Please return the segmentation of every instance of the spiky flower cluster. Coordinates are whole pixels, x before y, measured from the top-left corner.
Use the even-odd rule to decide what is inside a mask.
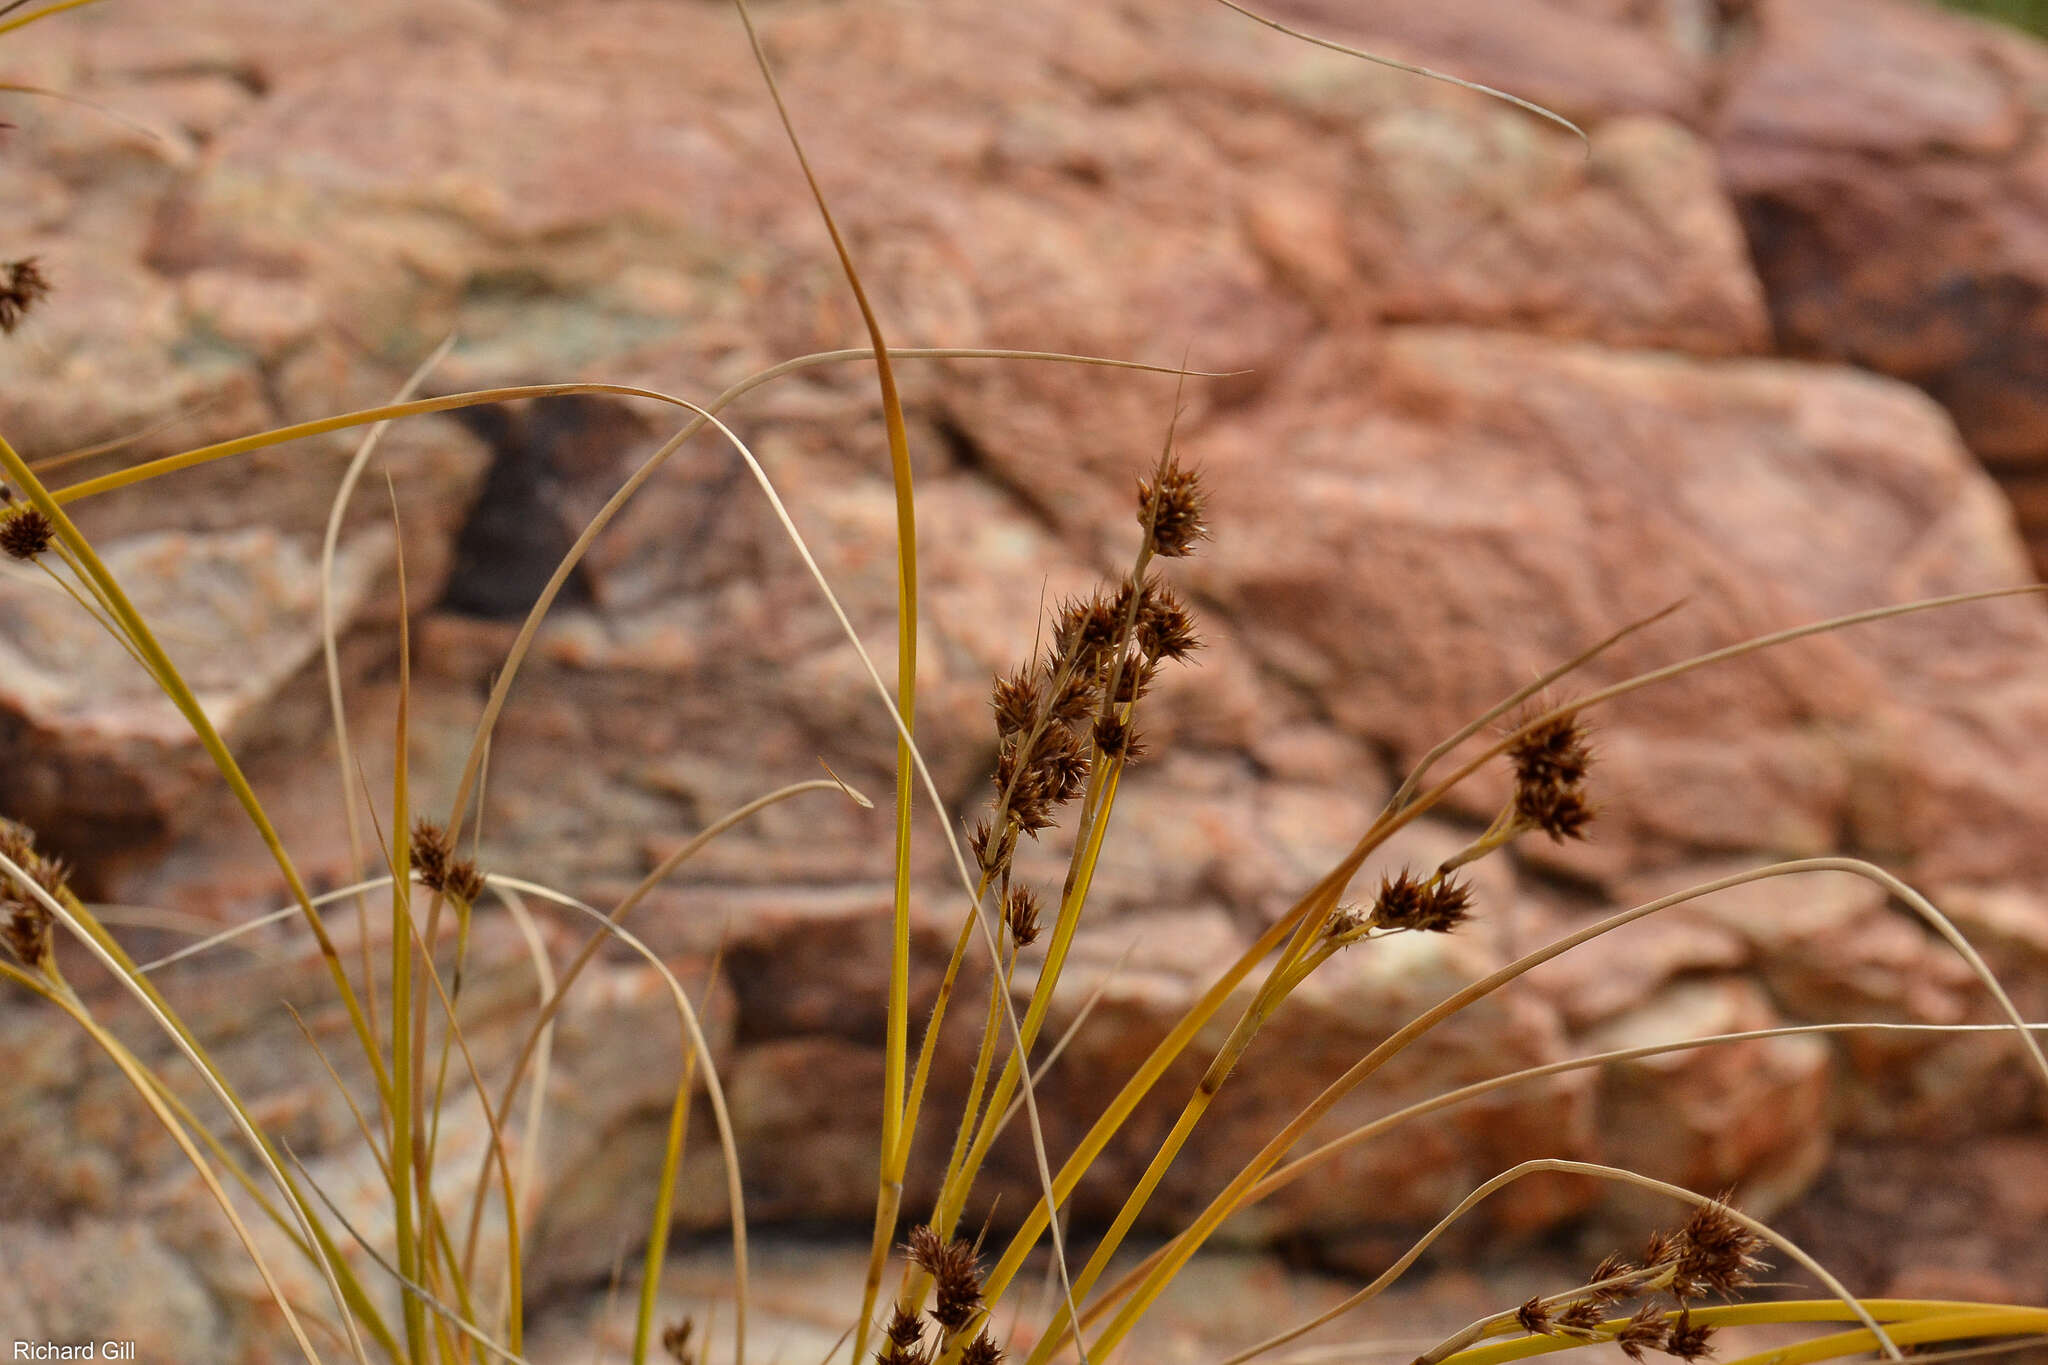
[[[472,860],[458,858],[447,831],[437,823],[422,819],[415,823],[412,834],[411,856],[412,866],[421,883],[430,890],[448,895],[465,905],[473,904],[483,893],[485,886],[484,876]]]
[[[696,1357],[690,1341],[694,1328],[694,1319],[687,1315],[665,1328],[661,1338],[661,1346],[674,1365],[696,1365]]]
[[[1202,483],[1168,450],[1150,479],[1140,482],[1138,514],[1147,536],[1133,571],[1116,584],[1061,604],[1051,624],[1051,643],[1042,656],[995,681],[990,695],[998,739],[994,809],[970,834],[970,844],[988,884],[997,890],[1014,942],[1021,947],[1037,934],[1036,898],[1020,899],[1008,882],[1019,835],[1035,836],[1057,823],[1060,811],[1083,795],[1098,764],[1131,762],[1144,754],[1131,714],[1166,661],[1185,662],[1201,645],[1190,612],[1174,591],[1145,567],[1153,557],[1185,557],[1205,534]]]
[[[36,304],[50,293],[50,285],[37,260],[33,257],[17,260],[0,267],[0,333],[12,334]]]
[[[1153,479],[1138,482],[1138,522],[1146,530],[1151,552],[1166,559],[1190,556],[1196,543],[1209,535],[1205,521],[1206,492],[1200,475],[1169,458],[1163,461]]]
[[[1003,896],[1003,920],[1010,933],[1013,942],[1019,947],[1028,946],[1038,938],[1041,930],[1040,919],[1040,901],[1036,892],[1024,885],[1012,885]]]
[[[1631,1360],[1640,1362],[1646,1352],[1659,1352],[1690,1363],[1712,1353],[1713,1326],[1692,1320],[1689,1302],[1712,1294],[1726,1299],[1755,1284],[1757,1274],[1768,1267],[1758,1256],[1764,1245],[1763,1238],[1731,1214],[1723,1200],[1702,1205],[1678,1231],[1653,1233],[1640,1266],[1613,1254],[1602,1261],[1583,1287],[1548,1299],[1532,1298],[1512,1315],[1515,1323],[1531,1334],[1593,1339],[1608,1335]],[[1602,1313],[1606,1306],[1641,1299],[1635,1313],[1618,1323],[1603,1324]],[[1672,1306],[1666,1306],[1658,1296],[1668,1296]]]
[[[1469,917],[1471,902],[1470,886],[1453,878],[1435,877],[1420,879],[1405,869],[1391,879],[1383,879],[1370,916],[1371,927],[1389,931],[1449,932]]]
[[[1757,1256],[1765,1241],[1747,1226],[1731,1217],[1722,1202],[1700,1206],[1679,1232],[1663,1239],[1662,1255],[1652,1262],[1670,1270],[1667,1291],[1680,1300],[1711,1295],[1727,1298],[1755,1283],[1755,1273],[1767,1267]]]
[[[48,518],[40,509],[18,502],[12,489],[0,484],[0,551],[17,560],[31,560],[49,549],[54,539],[54,528]]]
[[[0,939],[22,968],[45,974],[54,964],[54,917],[45,905],[9,873],[0,887]],[[0,818],[0,854],[4,854],[30,876],[37,885],[54,899],[61,899],[68,892],[68,872],[63,862],[35,850],[33,833],[23,825]]]
[[[879,1365],[933,1365],[949,1344],[983,1310],[982,1275],[976,1248],[962,1239],[943,1239],[929,1224],[915,1227],[904,1250],[913,1263],[933,1278],[935,1302],[925,1315],[939,1331],[928,1340],[922,1319],[898,1305],[884,1330],[884,1344],[875,1357]],[[1003,1350],[982,1330],[960,1350],[961,1365],[1000,1365]]]
[[[1515,778],[1514,808],[1516,819],[1524,828],[1541,830],[1558,843],[1570,838],[1583,838],[1595,812],[1584,795],[1584,783],[1592,761],[1583,726],[1575,713],[1566,713],[1520,738],[1507,751]]]

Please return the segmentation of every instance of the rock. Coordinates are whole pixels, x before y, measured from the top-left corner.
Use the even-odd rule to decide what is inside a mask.
[[[47,579],[23,573],[0,585],[0,652],[4,652],[11,813],[60,850],[90,850],[86,876],[112,875],[110,864],[184,826],[200,810],[193,798],[221,781],[183,716],[118,643]],[[165,533],[128,539],[106,547],[102,559],[179,669],[212,723],[231,744],[259,748],[283,740],[304,712],[287,695],[317,661],[320,647],[318,561],[300,542],[268,529],[225,533]],[[339,630],[349,630],[392,552],[391,538],[372,534],[353,542],[335,561],[334,614]]]
[[[1319,34],[1414,60],[1503,88],[1576,117],[1647,111],[1687,118],[1696,114],[1702,99],[1702,72],[1682,41],[1688,27],[1704,28],[1704,16],[1689,15],[1686,3],[1626,7],[1601,0],[1543,0],[1508,12],[1468,0],[1423,9],[1375,10],[1368,18],[1335,0],[1284,0],[1261,10]]]
[[[1895,0],[1873,5],[1853,0],[1756,4],[1753,36],[1732,60],[1716,134],[1728,184],[1740,207],[1782,344],[1798,353],[1845,359],[1921,384],[1951,411],[1969,444],[2017,491],[2033,489],[2048,451],[2041,436],[2042,300],[2048,253],[2039,204],[2044,161],[2032,148],[2048,65],[2039,46],[1997,27]],[[2045,563],[2040,512],[2029,499],[2022,514],[2038,565]]]
[[[2022,582],[2023,568],[1995,494],[1930,404],[1903,387],[1847,373],[1764,362],[1707,362],[1559,346],[1493,334],[1410,328],[1385,338],[1372,396],[1360,395],[1337,348],[1302,361],[1274,413],[1220,418],[1199,441],[1228,533],[1191,571],[1269,668],[1324,696],[1342,726],[1408,760],[1534,675],[1614,630],[1684,598],[1685,610],[1553,691],[1560,697],[1753,634],[1913,596]],[[1621,870],[1658,865],[1683,845],[1820,854],[1849,832],[1930,877],[1989,858],[1988,831],[2033,824],[2025,788],[2033,701],[2007,662],[2044,638],[2037,608],[2015,601],[1892,621],[1670,680],[1589,718],[1602,737],[1598,790],[1614,794],[1589,843],[1556,852],[1562,866],[1610,886]],[[1489,816],[1505,790],[1496,781],[1470,796],[1470,810]],[[1293,477],[1275,481],[1266,472],[1272,449],[1284,449]],[[1371,573],[1333,577],[1365,547]],[[2009,844],[1998,862],[2027,856]]]
[[[2008,1160],[2015,1142],[2038,1149],[2038,1136],[1969,1142],[1863,1143],[1844,1146],[1807,1203],[1779,1219],[1780,1230],[1811,1248],[1823,1227],[1830,1231],[1828,1268],[1849,1282],[1884,1286],[1885,1293],[1997,1295],[1992,1302],[2037,1302],[2048,1290],[2048,1276],[2033,1246],[2037,1222],[2027,1214],[2033,1200],[2007,1180],[2028,1170]]]
[[[1829,1119],[1830,1049],[1820,1038],[1794,1037],[1745,1042],[1665,1054],[1612,1065],[1601,1076],[1599,1101],[1605,1162],[1697,1191],[1736,1191],[1743,1211],[1766,1220],[1806,1190],[1824,1166],[1831,1148]],[[1708,976],[1671,984],[1645,1004],[1598,1027],[1585,1040],[1590,1050],[1606,1051],[1777,1026],[1783,1019],[1755,984],[1736,978]],[[1609,1210],[1629,1210],[1652,1222],[1675,1222],[1668,1199],[1618,1185],[1605,1191]]]
[[[10,1221],[0,1242],[0,1277],[16,1299],[6,1330],[18,1351],[23,1343],[89,1344],[96,1350],[102,1341],[133,1343],[136,1359],[252,1361],[259,1357],[235,1345],[219,1308],[189,1265],[164,1246],[146,1221],[96,1219],[59,1231],[33,1223]]]

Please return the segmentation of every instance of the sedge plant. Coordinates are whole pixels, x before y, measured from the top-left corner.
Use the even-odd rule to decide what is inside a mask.
[[[178,710],[269,851],[290,902],[275,916],[230,928],[163,961],[206,951],[272,918],[299,924],[331,986],[368,1080],[358,1098],[308,1031],[303,1040],[343,1092],[389,1202],[389,1235],[355,1227],[251,1103],[139,962],[21,823],[0,822],[0,976],[85,1032],[170,1137],[250,1259],[303,1357],[429,1365],[526,1359],[525,1259],[555,1020],[583,971],[608,941],[643,957],[666,982],[678,1021],[675,1083],[649,1222],[631,1358],[698,1362],[723,1346],[688,1321],[660,1322],[656,1291],[694,1106],[708,1108],[721,1147],[733,1253],[730,1360],[746,1360],[749,1288],[743,1160],[694,994],[625,923],[650,892],[718,836],[782,801],[870,800],[835,778],[792,780],[713,820],[609,908],[476,861],[476,834],[493,728],[544,619],[594,540],[665,462],[708,427],[746,468],[837,619],[895,733],[893,914],[874,1214],[861,1302],[847,1304],[846,1360],[891,1365],[1036,1365],[1110,1358],[1224,1221],[1340,1155],[1428,1114],[1555,1075],[1675,1051],[1802,1033],[1975,1029],[2003,1034],[2048,1085],[2048,1054],[1983,959],[1941,910],[1886,870],[1853,858],[1815,858],[1760,867],[1631,907],[1525,955],[1430,1007],[1351,1066],[1225,1180],[1200,1214],[1150,1254],[1111,1274],[1167,1173],[1198,1150],[1204,1120],[1260,1033],[1325,962],[1400,934],[1447,934],[1488,911],[1464,869],[1520,840],[1583,838],[1599,807],[1589,724],[1615,697],[1793,640],[2033,589],[1993,591],[1883,607],[1762,636],[1544,706],[1584,666],[1669,613],[1630,624],[1512,693],[1425,755],[1351,849],[1217,976],[1141,1062],[1071,1150],[1051,1151],[1036,1103],[1065,1042],[1046,1035],[1129,767],[1146,759],[1146,715],[1156,677],[1196,653],[1201,629],[1171,575],[1210,535],[1209,491],[1172,427],[1136,481],[1128,567],[1049,613],[1041,647],[992,682],[996,759],[987,808],[967,827],[941,798],[917,741],[918,532],[908,429],[894,373],[897,363],[1091,364],[1202,379],[1188,369],[1055,353],[893,347],[808,160],[743,0],[735,4],[867,335],[867,347],[790,358],[703,402],[602,382],[547,384],[412,398],[426,367],[389,404],[219,442],[74,482],[57,477],[66,460],[28,461],[0,436],[0,552],[43,575],[114,639]],[[576,393],[606,393],[676,410],[680,426],[588,521],[528,613],[481,709],[449,810],[415,815],[407,766],[410,646],[400,611],[393,785],[371,830],[358,822],[355,772],[339,774],[351,843],[378,875],[316,898],[236,759],[129,593],[66,509],[200,465],[340,430],[365,432],[329,518],[322,573],[330,581],[342,514],[386,423],[457,408]],[[1553,1062],[1452,1089],[1303,1150],[1332,1107],[1437,1026],[1562,953],[1671,907],[1754,881],[1818,873],[1865,877],[1946,942],[1971,969],[2003,1023],[1944,1027],[1849,1021],[1726,1034]],[[1668,1198],[1673,1218],[1640,1251],[1616,1251],[1577,1282],[1487,1315],[1417,1357],[1417,1365],[1484,1365],[1596,1343],[1693,1362],[1731,1324],[1808,1324],[1815,1334],[1770,1358],[1798,1362],[2048,1337],[2048,1308],[1858,1297],[1818,1257],[1711,1192],[1680,1189],[1624,1169],[1558,1158],[1528,1161],[1483,1182],[1389,1269],[1333,1310],[1232,1357],[1247,1362],[1373,1300],[1490,1195],[1532,1174],[1564,1172]],[[810,366],[873,366],[896,504],[896,656],[891,680],[869,655],[768,474],[720,413],[758,387]],[[509,1067],[487,1076],[464,1034],[463,977],[475,914],[500,905],[529,944],[539,1000]],[[933,1083],[937,1038],[977,954],[990,965],[971,1077],[930,1207],[905,1208],[909,1168]],[[1062,1208],[1139,1108],[1191,1059],[1201,1076],[1085,1256],[1067,1242]],[[1395,836],[1488,766],[1505,769],[1510,796],[1462,852],[1354,892],[1358,873]],[[959,927],[927,1016],[910,1013],[912,848],[921,828],[943,841],[958,882]],[[1021,1119],[1030,1137],[1040,1196],[992,1246],[960,1226],[998,1138]],[[113,981],[202,1082],[206,1113],[112,1031],[62,967],[73,953]],[[990,1324],[1043,1244],[1058,1288],[1047,1316],[999,1343]],[[36,260],[0,261],[0,332],[27,324],[53,291]],[[1033,886],[1017,865],[1019,844],[1059,824],[1072,836],[1059,885]],[[490,1137],[479,1169],[452,1169],[443,1123],[453,1105],[475,1105]],[[589,928],[580,949],[557,962],[532,922],[536,906]],[[1805,1274],[1816,1297],[1786,1301],[1753,1298],[1768,1265]],[[322,614],[338,752],[350,753],[331,611]],[[88,2],[0,5],[0,38]],[[336,942],[325,909],[356,900],[360,941]],[[1374,58],[1224,3],[1283,35]],[[1038,953],[1028,989],[1016,974],[1025,951]],[[244,1210],[275,1228],[259,1237]]]

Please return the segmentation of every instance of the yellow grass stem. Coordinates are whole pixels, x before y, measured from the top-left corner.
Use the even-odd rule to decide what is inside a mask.
[[[457,1018],[453,991],[441,978],[428,945],[416,939],[414,945],[426,982],[433,987],[447,1024],[447,1039],[459,1051],[489,1136],[488,1150],[495,1154],[507,1220],[507,1272],[510,1279],[507,1334],[511,1351],[523,1350],[523,1312],[521,1254],[516,1204],[502,1123],[489,1101],[485,1082]],[[418,1185],[423,1194],[422,1213],[430,1226],[432,1239],[442,1252],[458,1302],[466,1320],[475,1321],[468,1266],[457,1259],[436,1199],[432,1197],[432,1147],[430,1143]],[[437,1130],[441,1116],[442,1097],[437,1093],[433,1115]]]
[[[411,843],[407,777],[409,673],[408,627],[401,607],[398,697],[395,720],[391,848],[392,905],[390,1031],[392,1076],[389,1112],[392,1132],[390,1167],[397,1269],[403,1281],[426,1286],[414,1224],[414,1209],[430,1201],[431,1191],[416,1186],[419,1172],[415,1142],[416,1112],[413,983],[413,925],[411,911]],[[401,1303],[410,1361],[423,1359],[427,1328],[425,1304],[420,1295],[404,1294]]]
[[[1166,1071],[1224,1005],[1254,969],[1279,946],[1311,904],[1308,898],[1269,928],[1198,999],[1138,1067],[1061,1168],[1054,1182],[1055,1203],[1063,1202],[1107,1144]],[[1033,1209],[985,1280],[985,1295],[990,1302],[997,1302],[1047,1228],[1051,1212],[1043,1199]]]
[[[424,1308],[465,1338],[478,1345],[495,1358],[517,1365],[533,1365],[521,1356],[496,1342],[462,1316],[460,1311],[449,1306],[434,1295],[430,1287],[404,1276],[346,1216],[324,1190],[311,1180],[310,1175],[294,1154],[292,1159],[311,1190],[334,1219],[372,1261],[398,1284],[404,1296],[418,1300]],[[395,1344],[392,1348],[392,1359],[400,1360]]]
[[[683,1157],[698,1059],[695,1049],[686,1050],[684,1067],[673,1099],[643,1265],[632,1358],[634,1365],[646,1365],[647,1353],[652,1341],[654,1321],[673,1211],[675,1189]],[[707,978],[715,983],[717,967],[715,960]]]
[[[365,857],[352,763],[353,759],[341,682],[336,621],[333,602],[334,570],[344,516],[351,496],[390,423],[380,422],[368,426],[332,498],[322,540],[319,568],[320,633],[332,726],[336,743],[336,759],[351,872],[359,872]],[[367,898],[358,897],[358,947],[363,967],[363,991],[374,1042],[382,1043],[376,1036],[377,1007]],[[452,334],[402,384],[392,401],[400,404],[410,399],[429,373],[446,357],[455,342]]]
[[[0,37],[43,19],[96,2],[96,0],[59,0],[43,8],[9,20],[0,21]]]
[[[1949,1341],[2038,1334],[2048,1330],[2048,1309],[1934,1300],[1863,1299],[1860,1304],[1884,1326],[1886,1335],[1899,1346],[1917,1346]],[[1811,1324],[1856,1321],[1857,1316],[1838,1300],[1818,1299],[1694,1307],[1689,1310],[1693,1323],[1715,1327]],[[1735,1358],[1724,1365],[1809,1365],[1813,1362],[1868,1352],[1878,1345],[1878,1339],[1867,1327]],[[1442,1365],[1496,1365],[1572,1348],[1583,1343],[1537,1335],[1474,1347],[1447,1358]],[[1610,1339],[1626,1320],[1614,1320],[1594,1329]]]

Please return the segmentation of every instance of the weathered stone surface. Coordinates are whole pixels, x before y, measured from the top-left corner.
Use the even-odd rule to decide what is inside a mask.
[[[1643,1058],[1616,1065],[1603,1074],[1599,1097],[1604,1161],[1691,1189],[1719,1191],[1740,1186],[1744,1210],[1768,1219],[1807,1188],[1823,1167],[1831,1147],[1828,1115],[1830,1048],[1819,1038],[1791,1037],[1755,1040]],[[1586,1035],[1595,1050],[1617,1050],[1778,1026],[1782,1019],[1760,988],[1750,981],[1721,977],[1682,981]],[[1609,1205],[1638,1210],[1649,1220],[1664,1216],[1668,1202],[1645,1191],[1612,1191]]]
[[[1728,63],[1728,91],[1714,122],[1727,181],[1741,209],[1781,341],[1801,353],[1846,359],[1919,383],[1950,409],[1970,445],[2018,488],[2028,486],[2048,452],[2040,390],[2048,365],[2042,299],[2048,284],[2048,233],[2044,233],[2043,161],[2037,150],[2041,90],[2048,85],[2048,64],[2038,46],[2001,29],[1898,0],[1769,0],[1754,6],[1754,31]],[[2029,504],[2022,511],[2037,566],[2046,562],[2040,512]]]
[[[10,811],[61,850],[93,850],[100,869],[190,823],[197,793],[217,786],[220,778],[179,711],[121,645],[47,577],[23,572],[0,584],[0,711],[4,711]],[[153,534],[118,541],[102,555],[107,567],[176,665],[214,726],[233,746],[297,745],[306,707],[281,705],[283,695],[317,666],[320,647],[317,549],[263,527],[234,532]],[[394,552],[390,535],[373,533],[357,540],[336,558],[333,596],[334,620],[345,633]]]
[[[1626,623],[1685,598],[1683,612],[1586,669],[1580,689],[1743,637],[1887,601],[2024,581],[2006,510],[1929,403],[1902,387],[1842,372],[1760,362],[1716,363],[1543,344],[1487,333],[1400,328],[1378,350],[1378,393],[1360,396],[1336,347],[1297,365],[1289,403],[1257,418],[1232,413],[1204,433],[1200,447],[1230,529],[1192,571],[1270,666],[1327,698],[1334,718],[1363,738],[1411,757],[1537,672]],[[2034,605],[2012,601],[1883,623],[1666,682],[1595,716],[1610,804],[1591,843],[1558,853],[1577,874],[1605,880],[1702,846],[1819,854],[1848,837],[1938,877],[1983,860],[2014,868],[2033,856],[2016,843],[1992,853],[1992,831],[2032,827],[2041,816],[2027,790],[2035,707],[2018,660],[2048,639]],[[1282,451],[1291,477],[1270,478],[1272,451]]]
[[[0,1277],[8,1287],[0,1294],[9,1311],[0,1335],[15,1350],[18,1343],[97,1344],[104,1342],[132,1343],[136,1359],[220,1360],[225,1365],[261,1358],[229,1337],[220,1311],[190,1265],[162,1243],[147,1219],[93,1219],[61,1231],[29,1222],[9,1221],[0,1240]]]

